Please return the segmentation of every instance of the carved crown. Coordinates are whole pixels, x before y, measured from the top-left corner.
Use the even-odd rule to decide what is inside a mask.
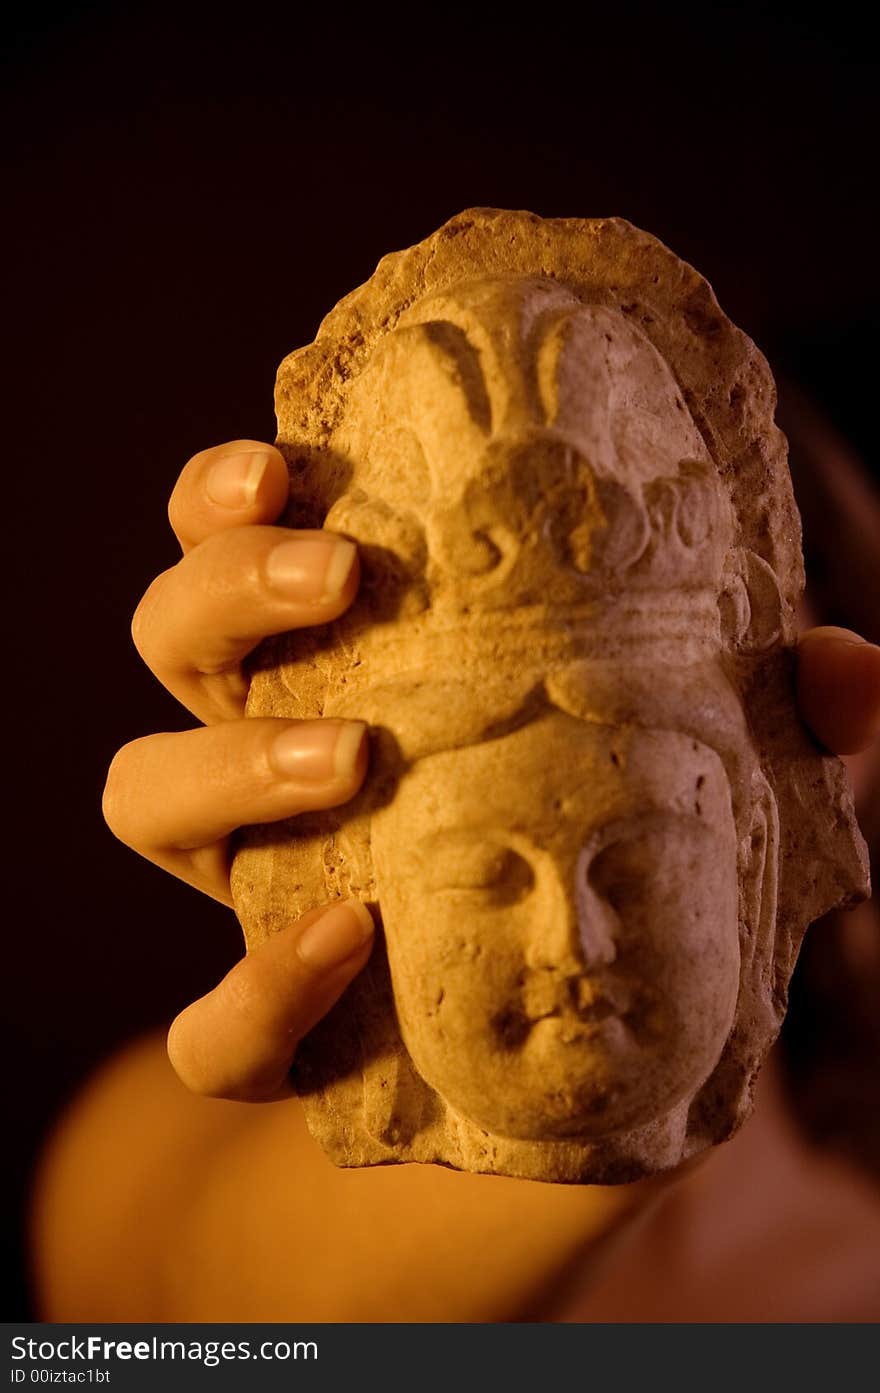
[[[357,646],[360,657],[384,651],[417,668],[460,642],[481,643],[490,662],[522,653],[523,643],[540,645],[542,657],[664,649],[685,662],[722,646],[719,600],[736,527],[730,501],[668,365],[641,330],[617,310],[582,302],[551,280],[503,276],[474,281],[417,304],[379,344],[348,392],[348,407],[326,447],[296,453],[292,468],[292,496],[324,504],[323,524],[358,541],[364,573],[359,602],[336,627]],[[351,679],[370,681],[369,668]]]

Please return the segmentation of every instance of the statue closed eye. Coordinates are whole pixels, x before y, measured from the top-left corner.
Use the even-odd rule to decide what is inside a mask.
[[[325,525],[358,541],[364,576],[356,604],[330,627],[264,644],[255,669],[248,711],[260,715],[361,717],[373,726],[371,769],[362,793],[342,808],[298,818],[288,829],[245,832],[232,874],[236,905],[252,944],[316,903],[347,893],[374,902],[383,930],[366,970],[300,1047],[293,1074],[311,1127],[340,1165],[416,1160],[548,1180],[618,1182],[668,1167],[729,1135],[748,1113],[753,1078],[779,1026],[798,938],[809,920],[866,892],[866,862],[841,764],[817,752],[793,708],[789,665],[794,603],[802,583],[799,532],[767,365],[751,342],[723,317],[706,282],[659,243],[621,220],[543,220],[527,214],[472,209],[411,250],[385,259],[374,278],[327,316],[315,344],[286,359],[278,378],[279,441],[291,464],[290,524]]]

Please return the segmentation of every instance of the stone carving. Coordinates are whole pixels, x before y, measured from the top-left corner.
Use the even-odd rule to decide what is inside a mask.
[[[707,282],[654,238],[620,219],[545,220],[528,213],[476,208],[457,216],[419,246],[384,258],[372,278],[328,314],[314,343],[285,359],[277,381],[278,438],[291,470],[290,526],[326,526],[358,541],[364,574],[356,605],[334,624],[265,643],[254,660],[250,714],[365,718],[372,727],[371,767],[362,793],[342,808],[242,833],[233,871],[234,900],[251,946],[316,903],[351,894],[371,903],[382,928],[369,964],[335,1008],[301,1044],[293,1074],[312,1131],[339,1165],[416,1161],[553,1181],[618,1183],[666,1168],[729,1136],[749,1112],[751,1084],[784,1016],[788,982],[804,926],[827,910],[867,894],[867,862],[842,764],[819,750],[798,719],[792,696],[793,607],[803,583],[800,535],[770,372],[760,352],[722,313]]]

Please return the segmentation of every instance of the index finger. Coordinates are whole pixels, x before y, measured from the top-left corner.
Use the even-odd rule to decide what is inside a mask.
[[[184,554],[209,536],[232,527],[274,521],[286,505],[289,488],[287,467],[283,455],[273,444],[247,439],[237,439],[199,452],[188,461],[177,480],[168,504],[169,521]]]

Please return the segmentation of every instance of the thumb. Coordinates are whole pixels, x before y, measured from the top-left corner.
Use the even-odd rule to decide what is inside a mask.
[[[838,755],[855,754],[870,746],[880,736],[880,648],[868,642],[852,631],[834,626],[821,626],[807,631],[800,637],[797,648],[797,696],[801,714],[819,741]]]
[[[244,1101],[272,1101],[292,1094],[287,1076],[299,1041],[328,1011],[369,958],[375,926],[369,910],[358,901],[351,899],[313,909],[241,959],[213,990],[187,1007],[173,1022],[166,1042],[173,1069],[188,1088],[201,1095]]]

